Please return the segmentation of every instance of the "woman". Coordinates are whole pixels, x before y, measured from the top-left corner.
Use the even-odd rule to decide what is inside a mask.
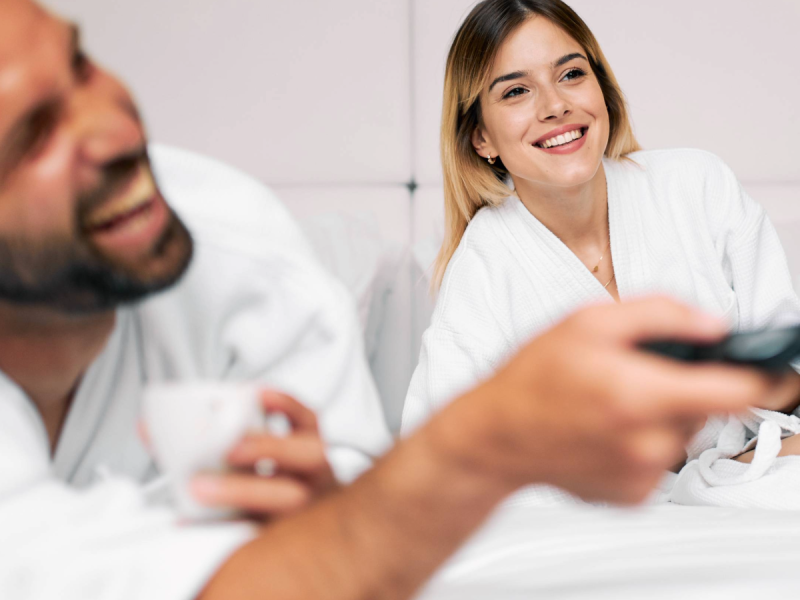
[[[446,236],[435,265],[435,285],[441,286],[431,326],[424,335],[420,361],[412,380],[403,415],[403,432],[411,431],[448,400],[496,368],[525,341],[580,306],[590,303],[620,301],[646,293],[665,293],[727,319],[734,331],[800,322],[800,302],[792,288],[787,263],[776,234],[763,209],[747,196],[730,170],[718,157],[697,150],[641,151],[632,130],[622,92],[593,34],[578,16],[561,0],[486,0],[475,7],[460,28],[451,47],[446,70],[442,132],[442,155],[445,183]],[[739,455],[765,418],[779,421],[778,436],[799,433],[800,423],[763,411],[725,436],[741,442],[724,457]],[[787,378],[784,395],[768,400],[762,408],[790,412],[798,403],[800,377]],[[690,459],[715,446],[727,420],[712,419],[689,451]],[[537,502],[550,498],[550,491],[534,490]],[[709,478],[718,466],[716,459],[705,465]]]

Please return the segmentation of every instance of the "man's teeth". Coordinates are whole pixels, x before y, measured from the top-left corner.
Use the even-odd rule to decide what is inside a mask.
[[[539,144],[543,148],[550,148],[560,146],[566,144],[583,137],[584,133],[582,129],[579,129],[557,136]]]
[[[132,212],[146,204],[152,199],[156,192],[153,180],[149,175],[145,176],[138,176],[138,179],[125,196],[105,204],[93,215],[88,218],[86,224],[87,228],[94,228],[109,224],[116,219],[122,216]]]

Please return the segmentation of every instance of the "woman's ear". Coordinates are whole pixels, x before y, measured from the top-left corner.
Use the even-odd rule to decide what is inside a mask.
[[[497,157],[497,152],[493,145],[481,126],[475,128],[472,134],[471,139],[472,144],[478,154],[483,158],[493,157],[493,159]]]

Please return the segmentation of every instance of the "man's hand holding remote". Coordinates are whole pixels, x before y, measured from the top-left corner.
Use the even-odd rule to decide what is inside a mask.
[[[396,446],[379,464],[349,487],[321,500],[309,509],[265,528],[260,536],[235,554],[205,589],[204,600],[265,597],[282,598],[408,598],[508,494],[526,484],[545,483],[557,485],[585,499],[632,504],[644,500],[683,451],[683,446],[710,414],[742,411],[774,392],[774,381],[756,371],[728,366],[684,364],[642,351],[638,344],[647,339],[674,338],[699,342],[720,340],[725,334],[725,324],[669,300],[658,298],[617,305],[605,305],[582,310],[532,341],[492,378],[453,402],[413,435]]]

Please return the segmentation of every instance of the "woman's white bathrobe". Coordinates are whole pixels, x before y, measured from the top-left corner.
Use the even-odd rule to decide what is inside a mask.
[[[800,323],[800,302],[792,286],[786,259],[776,233],[761,206],[748,197],[729,168],[717,156],[693,149],[635,152],[629,161],[604,161],[607,180],[611,244],[617,287],[622,300],[653,293],[664,293],[727,319],[733,331]],[[515,198],[511,196],[499,207],[483,208],[474,216],[446,271],[431,324],[423,338],[420,360],[412,379],[403,414],[403,434],[407,434],[429,418],[433,412],[497,368],[524,343],[580,307],[614,300],[580,260]],[[714,447],[725,422],[713,418],[689,450],[691,459]],[[540,505],[570,499],[559,491],[537,485],[517,496]],[[703,485],[695,479],[685,484],[680,502],[705,503]],[[744,443],[756,433],[746,428],[725,434]],[[754,415],[750,426],[757,428],[765,413]],[[731,463],[716,456],[707,467],[713,470],[716,463]],[[708,503],[725,503],[724,499],[716,498]]]

